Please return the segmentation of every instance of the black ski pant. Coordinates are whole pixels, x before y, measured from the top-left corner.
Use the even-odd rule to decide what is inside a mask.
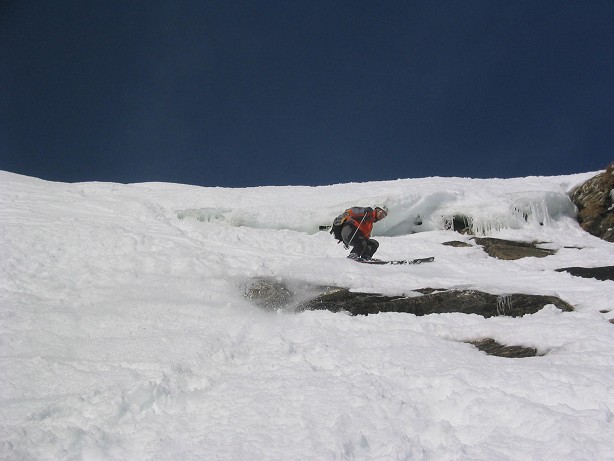
[[[372,258],[379,246],[379,243],[375,240],[366,237],[352,225],[348,224],[342,226],[341,235],[345,244],[353,247],[351,253],[363,258]]]

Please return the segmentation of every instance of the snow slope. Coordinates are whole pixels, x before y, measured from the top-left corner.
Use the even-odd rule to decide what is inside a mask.
[[[172,184],[54,183],[0,171],[0,460],[614,460],[614,325],[608,322],[613,314],[614,284],[552,271],[560,267],[614,265],[614,246],[584,233],[573,219],[575,211],[565,193],[596,173],[559,177],[478,180],[457,178],[430,178],[319,187],[204,188]],[[394,313],[354,317],[326,312],[261,311],[244,298],[243,289],[252,277],[269,276],[305,284],[339,285],[362,291],[414,295],[417,288],[473,288],[497,294],[522,293],[556,295],[576,306],[576,312],[564,313],[552,306],[522,318],[449,314],[420,317]],[[390,216],[376,226],[381,258],[437,257],[435,263],[417,266],[365,266],[344,259],[347,252],[326,232],[317,232],[348,206],[388,205]],[[539,240],[559,252],[546,258],[502,261],[491,258],[468,237],[448,230],[453,216],[464,215],[478,234],[521,240]],[[510,360],[488,356],[462,341],[491,337],[501,343],[536,347],[545,356]],[[473,244],[468,248],[451,248],[440,243],[459,239]]]

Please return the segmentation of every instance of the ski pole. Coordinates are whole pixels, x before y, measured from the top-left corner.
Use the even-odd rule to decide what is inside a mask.
[[[356,230],[348,242],[349,243],[351,243],[356,234],[357,233],[360,226],[363,222],[366,217],[366,214],[368,213],[365,213],[359,225],[356,229]]]

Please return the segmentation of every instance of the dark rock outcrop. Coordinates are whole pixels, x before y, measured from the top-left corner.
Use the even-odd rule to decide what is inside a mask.
[[[472,247],[472,245],[468,243],[461,241],[450,241],[446,242],[443,242],[443,245],[458,248]]]
[[[504,260],[514,260],[526,257],[536,257],[540,258],[556,254],[555,250],[544,249],[537,247],[540,242],[532,242],[534,243],[512,241],[493,238],[481,238],[475,237],[476,243],[482,246],[489,256]]]
[[[573,307],[557,297],[536,295],[512,294],[505,296],[499,296],[474,290],[453,290],[441,291],[430,289],[417,290],[423,294],[415,297],[393,296],[386,296],[379,294],[361,293],[351,292],[346,289],[339,289],[332,292],[323,294],[301,305],[300,310],[329,310],[333,312],[343,311],[355,315],[365,315],[383,312],[399,312],[413,314],[417,316],[440,313],[451,313],[456,312],[481,315],[485,317],[502,316],[518,317],[523,315],[536,313],[548,304],[552,304],[565,311],[573,311]]]
[[[578,187],[572,192],[570,197],[575,206],[578,208],[578,220],[582,228],[591,234],[610,242],[614,242],[614,210],[613,203],[614,199],[612,191],[614,187],[614,164],[612,164],[602,173],[590,179]]]
[[[446,290],[424,289],[418,290],[419,296],[411,297],[351,292],[347,289],[328,287],[316,287],[294,282],[288,284],[282,280],[274,278],[255,278],[247,283],[244,288],[244,295],[258,306],[267,310],[288,309],[300,311],[309,310],[328,310],[334,312],[345,312],[355,315],[365,315],[383,312],[399,312],[420,315],[456,312],[481,315],[485,317],[500,316],[509,316],[516,317],[537,312],[547,305],[552,304],[565,311],[574,311],[573,307],[557,297],[536,295],[514,294],[503,296],[494,295],[474,290]],[[539,355],[536,349],[522,346],[505,346],[488,337],[480,340],[468,342],[487,354],[509,358],[533,357]]]
[[[533,348],[521,346],[506,346],[498,343],[494,340],[490,338],[486,338],[476,341],[469,342],[473,345],[487,354],[507,358],[519,358],[534,357],[538,355],[537,349]]]
[[[557,272],[567,272],[574,276],[585,278],[592,278],[603,281],[610,280],[614,281],[614,266],[605,266],[603,267],[586,268],[584,267],[570,267],[566,268],[556,269]]]
[[[462,234],[472,234],[471,227],[471,219],[464,215],[454,215],[451,222],[449,224],[449,229],[458,232]]]

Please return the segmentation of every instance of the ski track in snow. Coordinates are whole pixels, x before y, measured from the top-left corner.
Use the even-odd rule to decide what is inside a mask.
[[[61,184],[0,172],[0,389],[0,459],[7,460],[517,460],[614,460],[614,333],[612,305],[614,284],[552,271],[558,267],[614,265],[612,246],[579,230],[565,193],[595,173],[562,177],[477,180],[458,178],[435,178],[319,187],[207,188],[170,184]],[[241,294],[250,278],[264,276],[317,285],[345,286],[358,291],[413,295],[419,287],[477,289],[500,295],[515,293],[556,295],[576,306],[576,312],[564,313],[552,306],[520,318],[449,314],[422,316],[392,313],[355,317],[327,312],[262,311],[249,303]],[[382,260],[435,256],[435,263],[415,266],[366,266],[345,260],[346,251],[326,232],[316,231],[349,206],[388,204],[390,217],[376,226]],[[468,237],[445,229],[454,214],[470,216],[475,229],[495,237],[546,242],[559,253],[548,258],[501,261],[491,258]],[[504,344],[533,346],[545,356],[521,359],[491,357],[464,342],[488,337]],[[462,239],[473,246],[453,249],[440,243]]]

